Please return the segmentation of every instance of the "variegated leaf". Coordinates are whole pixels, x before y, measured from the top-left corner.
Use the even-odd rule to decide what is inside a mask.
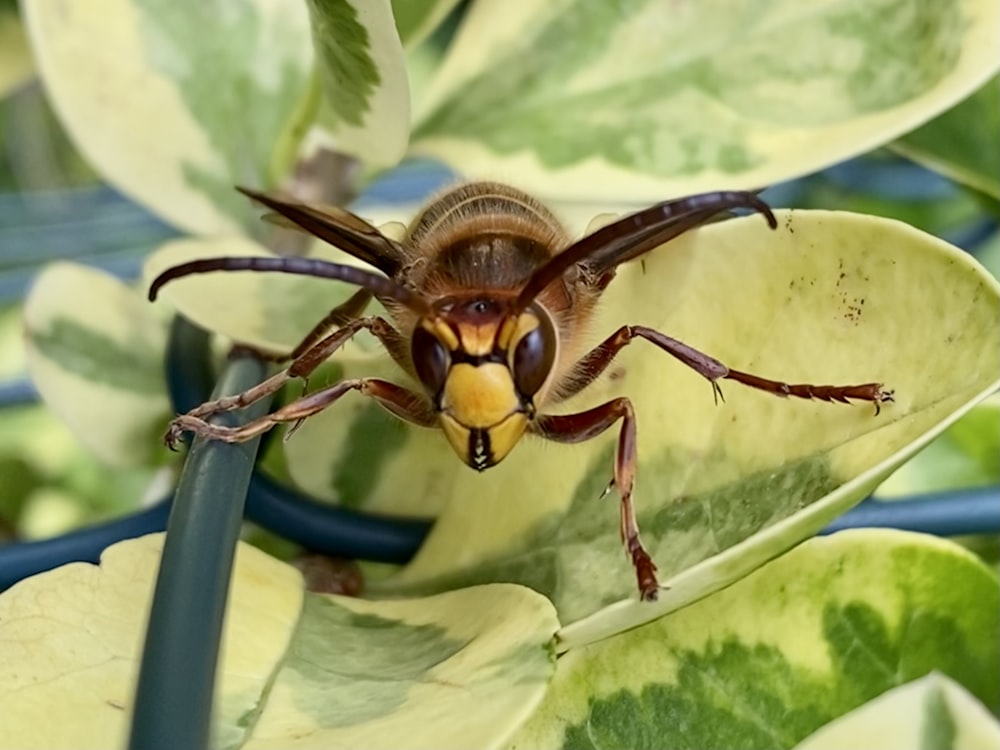
[[[307,13],[303,3],[272,0],[93,0],[86,4],[33,0],[22,5],[41,75],[52,103],[80,149],[107,180],[176,225],[195,233],[233,232],[239,224],[254,221],[248,202],[232,190],[233,182],[261,188],[285,176],[271,163],[276,151],[288,151],[281,141],[296,128],[312,60]]]
[[[480,475],[461,464],[439,435],[416,435],[373,443],[373,469],[346,502],[383,509],[398,501],[410,510],[446,500],[447,506],[417,558],[397,577],[377,586],[383,594],[424,593],[490,581],[513,581],[529,585],[553,598],[565,623],[564,644],[587,642],[655,618],[727,585],[816,532],[860,500],[905,461],[996,388],[1000,362],[997,310],[1000,288],[965,252],[894,221],[847,213],[784,212],[774,233],[756,216],[702,228],[622,270],[607,292],[590,338],[595,343],[625,323],[649,325],[721,359],[731,367],[793,382],[852,383],[878,381],[895,390],[896,399],[876,416],[870,404],[841,405],[783,399],[723,382],[726,402],[715,404],[705,379],[645,343],[626,348],[606,377],[562,408],[583,409],[624,394],[634,402],[638,423],[638,475],[635,499],[641,529],[667,587],[655,605],[636,601],[634,575],[619,543],[617,502],[600,496],[612,474],[615,430],[579,445],[522,444],[500,465]],[[309,420],[288,444],[288,452],[311,451],[316,472],[335,482],[349,451],[362,451],[346,428],[365,418],[360,411],[346,421],[338,405]],[[370,363],[343,362],[346,377],[370,374]],[[326,469],[314,446],[327,447]]]
[[[166,340],[166,325],[139,293],[104,272],[66,262],[49,265],[36,280],[23,309],[29,369],[33,380],[49,407],[96,456],[113,467],[147,462],[161,446],[157,436],[166,424],[169,412],[163,369]]]
[[[938,673],[932,673],[927,676],[886,692],[868,703],[825,726],[796,746],[795,750],[841,750],[846,747],[864,746],[916,750],[931,748],[938,750],[993,750],[1000,745],[1000,725],[995,717],[967,691],[954,681]]]
[[[805,5],[794,0],[704,0],[696,2],[558,0],[511,3],[483,0],[472,5],[419,114],[413,137],[415,152],[437,156],[469,175],[515,176],[521,185],[550,197],[616,200],[650,200],[723,187],[755,188],[807,173],[868,150],[911,129],[953,105],[981,85],[1000,67],[1000,7],[992,0],[930,3],[919,0],[867,0]]]
[[[994,712],[1000,705],[1000,589],[996,578],[975,556],[952,543],[927,536],[889,530],[863,530],[812,540],[726,589],[646,626],[570,652],[559,660],[557,674],[542,706],[509,744],[510,750],[560,747],[578,750],[604,748],[791,748],[819,728],[892,689],[936,670],[951,677]],[[921,732],[934,741],[919,747],[972,747],[945,742],[939,726],[926,726],[930,708],[922,713],[911,710],[904,718],[879,710],[885,728],[873,731],[862,722],[840,734],[838,748],[913,748],[908,737]],[[986,711],[980,707],[974,720],[964,713],[953,735],[971,738],[982,728]],[[911,726],[906,733],[887,735],[884,730],[903,719]],[[845,731],[853,717],[843,719]],[[861,711],[879,709],[874,703]]]
[[[327,106],[321,109],[321,123],[331,129],[336,150],[356,156],[372,167],[389,167],[400,161],[407,147],[410,124],[410,98],[405,60],[399,34],[395,28],[390,0],[308,0],[314,44],[317,51],[319,84],[326,97]]]
[[[233,573],[216,698],[215,746],[230,748],[344,748],[348,747],[489,748],[500,746],[539,703],[555,667],[550,643],[558,624],[550,603],[528,589],[507,585],[482,587],[426,599],[378,603],[304,592],[300,575],[293,568],[241,544]],[[0,746],[106,748],[124,744],[131,718],[134,686],[152,586],[159,563],[162,535],[119,543],[105,552],[100,567],[76,563],[26,580],[0,596],[0,709]]]

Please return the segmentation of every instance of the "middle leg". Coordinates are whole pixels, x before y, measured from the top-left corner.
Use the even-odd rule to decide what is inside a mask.
[[[172,421],[164,438],[167,445],[174,448],[185,428],[181,425],[186,418],[204,422],[214,415],[243,408],[277,392],[289,381],[297,377],[307,380],[317,367],[329,358],[359,331],[365,329],[370,330],[386,347],[396,346],[399,333],[386,321],[380,317],[357,318],[322,339],[303,352],[286,368],[242,393],[209,401],[201,405]]]

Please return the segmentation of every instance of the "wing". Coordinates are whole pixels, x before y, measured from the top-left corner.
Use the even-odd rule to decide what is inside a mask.
[[[399,243],[385,236],[375,227],[349,211],[340,208],[328,206],[321,207],[283,200],[272,195],[237,186],[239,191],[276,213],[266,215],[265,219],[273,223],[298,229],[316,237],[375,267],[391,277],[406,263],[406,254]]]
[[[776,228],[777,222],[769,206],[753,192],[737,191],[726,191],[694,195],[660,203],[618,220],[594,232],[571,245],[534,272],[518,296],[516,306],[522,310],[544,289],[574,265],[580,265],[596,278],[602,277],[622,263],[640,256],[688,231],[711,221],[722,213],[735,208],[746,208],[763,214],[772,229]]]

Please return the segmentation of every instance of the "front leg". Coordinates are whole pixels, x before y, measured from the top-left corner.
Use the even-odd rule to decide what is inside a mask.
[[[300,398],[269,414],[240,426],[233,427],[215,424],[191,413],[177,417],[170,427],[179,434],[186,431],[212,439],[232,443],[245,442],[269,430],[277,424],[285,422],[299,422],[329,407],[347,393],[354,390],[374,400],[398,418],[419,426],[432,427],[436,425],[436,414],[424,398],[407,389],[384,380],[371,378],[345,380]]]
[[[388,348],[397,346],[399,334],[387,321],[378,317],[356,319],[348,322],[341,328],[329,334],[299,354],[289,366],[257,385],[241,393],[207,402],[172,421],[164,438],[167,445],[173,450],[185,428],[183,423],[194,420],[203,422],[217,414],[244,408],[278,391],[289,381],[297,377],[307,380],[317,367],[329,358],[359,331],[365,329],[369,330]]]
[[[881,404],[893,401],[894,391],[885,389],[881,383],[868,383],[856,385],[832,385],[790,384],[731,369],[720,361],[678,340],[645,326],[623,326],[578,361],[570,378],[559,391],[561,398],[567,398],[577,393],[591,383],[608,367],[620,350],[637,338],[645,339],[696,371],[710,382],[717,400],[723,396],[718,381],[728,378],[747,386],[783,397],[792,396],[800,398],[848,403],[850,399],[868,401],[874,403],[876,417],[880,412]]]
[[[575,443],[588,440],[602,433],[618,420],[622,421],[614,467],[613,485],[617,488],[621,498],[620,513],[620,529],[621,539],[635,568],[641,597],[644,601],[653,601],[657,599],[660,586],[655,574],[656,566],[641,541],[632,499],[637,460],[636,453],[636,420],[631,402],[626,398],[617,398],[602,405],[584,412],[567,415],[542,415],[533,422],[530,429],[534,433],[553,441],[567,443]]]

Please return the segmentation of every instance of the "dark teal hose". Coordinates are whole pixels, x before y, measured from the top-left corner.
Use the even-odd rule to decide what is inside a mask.
[[[259,438],[239,445],[196,438],[187,457],[171,510],[140,668],[129,746],[132,750],[175,749],[199,750],[209,747],[214,685],[231,569],[243,517],[244,503],[258,448]],[[261,381],[265,375],[265,365],[251,357],[232,360],[221,376],[216,396],[235,394]],[[238,421],[246,421],[266,413],[269,404],[266,399],[243,412]],[[219,418],[229,425],[237,422],[231,414]]]

